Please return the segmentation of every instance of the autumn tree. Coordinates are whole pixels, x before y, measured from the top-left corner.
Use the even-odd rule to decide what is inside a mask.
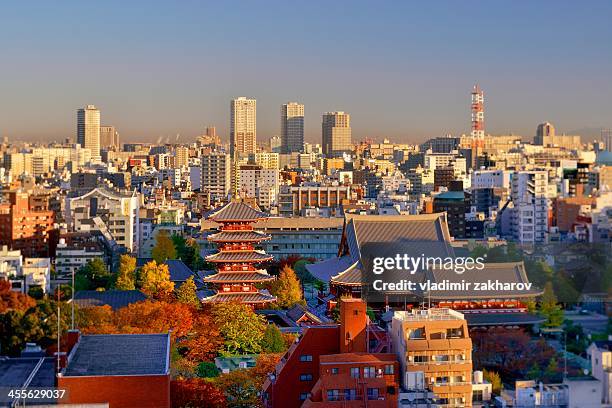
[[[226,398],[227,408],[262,408],[263,406],[259,393],[261,389],[256,380],[250,372],[250,369],[240,368],[227,373],[222,374],[215,379],[215,383],[223,392]]]
[[[175,296],[177,301],[191,306],[197,309],[201,308],[201,303],[197,295],[197,289],[192,275],[176,290]]]
[[[176,249],[167,231],[162,229],[158,233],[156,237],[156,244],[152,250],[152,257],[158,264],[162,264],[164,262],[169,259],[176,259],[177,255]]]
[[[116,333],[117,329],[114,323],[114,316],[112,308],[108,305],[101,306],[95,306],[77,309],[76,317],[77,321],[77,327],[85,334],[103,334]]]
[[[136,278],[135,274],[136,268],[136,259],[129,255],[125,254],[120,256],[120,261],[115,284],[115,288],[119,290],[135,290],[135,282]]]
[[[278,353],[286,351],[286,344],[283,335],[276,325],[272,324],[268,324],[265,330],[261,345],[262,346],[262,350],[268,353]]]
[[[146,294],[149,297],[156,299],[167,300],[171,298],[174,290],[174,283],[170,281],[170,275],[168,266],[164,264],[159,264],[154,260],[144,265],[141,269],[140,274],[140,285],[142,292]]]
[[[22,293],[14,291],[10,288],[12,287],[10,282],[0,278],[0,313],[3,313],[9,310],[25,311],[32,307],[36,306],[36,301],[31,297]]]
[[[148,300],[131,304],[115,312],[114,323],[120,333],[163,333],[171,331],[174,338],[183,338],[191,332],[194,324],[194,317],[191,308],[186,305],[179,303],[168,303],[164,302]]]
[[[494,371],[490,371],[485,369],[484,371],[483,369],[483,375],[484,379],[488,381],[492,386],[492,392],[498,395],[500,395],[502,387],[502,381],[500,375],[496,372]]]
[[[208,314],[195,311],[193,328],[192,332],[184,339],[182,343],[186,350],[185,357],[191,361],[198,362],[209,360],[213,360],[217,356],[219,351],[224,345],[224,339],[216,325]]]
[[[258,354],[261,350],[261,343],[263,338],[266,325],[264,317],[255,313],[251,307],[245,304],[230,302],[214,304],[211,309],[212,318],[224,339],[224,349],[221,353],[225,355],[246,354]]]
[[[282,268],[277,280],[272,287],[272,292],[277,298],[277,305],[283,308],[289,308],[293,306],[297,303],[304,304],[301,285],[293,269],[287,265]]]
[[[179,379],[171,381],[170,387],[171,399],[173,408],[196,408],[200,407],[221,408],[227,407],[226,406],[224,393],[212,383],[200,378],[192,378],[188,379]]]
[[[552,283],[549,281],[545,286],[544,291],[540,300],[540,313],[547,321],[543,323],[545,327],[560,327],[563,323],[564,318],[563,315],[563,311],[557,302],[557,299],[554,292]]]

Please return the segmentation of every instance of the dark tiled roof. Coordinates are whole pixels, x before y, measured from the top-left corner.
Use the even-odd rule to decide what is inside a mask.
[[[34,387],[49,388],[55,386],[55,362],[53,358],[47,357],[30,357],[8,358],[4,357],[0,359],[0,388],[7,389],[19,389],[27,387]],[[7,391],[0,394],[0,407],[12,407],[15,400],[8,397]],[[41,404],[56,404],[57,400],[50,400],[42,399],[36,401]]]
[[[273,259],[273,256],[263,253],[255,251],[222,251],[206,257],[206,260],[212,262],[237,262],[241,261],[260,262],[267,261]]]
[[[233,221],[237,221],[241,220],[248,221],[255,221],[267,217],[267,214],[261,212],[242,202],[232,201],[210,215],[208,218],[216,222]]]
[[[126,375],[164,375],[169,373],[170,334],[120,334],[118,335],[86,335],[82,336],[70,355],[68,364],[63,376],[103,376]]]
[[[328,282],[335,276],[343,272],[354,263],[352,257],[348,256],[343,256],[341,257],[335,257],[316,263],[305,265],[306,269],[317,279],[324,282]]]
[[[182,282],[186,281],[189,277],[193,276],[195,280],[194,272],[185,264],[180,260],[166,260],[164,263],[168,266],[170,274],[170,280],[174,282]]]
[[[300,304],[297,304],[286,312],[287,317],[296,322],[300,319],[305,315],[311,320],[320,323],[322,323],[325,321]],[[325,322],[327,322],[326,318]]]
[[[523,262],[508,262],[504,263],[485,263],[483,270],[467,270],[460,275],[453,270],[435,269],[428,271],[427,275],[432,282],[440,282],[447,281],[451,283],[459,283],[463,281],[474,283],[485,283],[489,281],[498,281],[501,283],[529,283],[524,267]],[[498,297],[506,298],[511,297],[519,298],[526,297],[533,297],[541,294],[543,292],[532,285],[531,290],[494,290],[490,291],[486,290],[476,290],[472,285],[468,291],[431,291],[431,299],[457,300],[464,299],[494,299]]]
[[[358,261],[362,255],[361,250],[365,244],[382,244],[391,243],[396,253],[411,253],[415,256],[454,256],[453,250],[450,244],[450,235],[444,213],[438,214],[408,215],[347,215],[347,224],[345,229],[348,251],[354,261]]]
[[[358,267],[353,268],[345,271],[333,277],[329,282],[339,284],[346,285],[361,286],[363,283],[363,274],[362,270]]]
[[[218,293],[210,297],[203,299],[203,302],[207,303],[224,302],[256,303],[265,303],[272,302],[276,301],[276,297],[270,295],[262,291],[263,292],[245,292],[241,293],[237,292],[232,292]]]
[[[76,292],[75,295],[74,301],[77,306],[83,308],[88,307],[109,305],[113,309],[118,309],[140,301],[146,300],[146,296],[138,290],[111,290],[105,291],[85,290]]]
[[[469,326],[484,326],[507,325],[512,325],[535,324],[544,322],[546,320],[538,316],[528,313],[464,313],[464,316]]]
[[[264,234],[254,231],[221,231],[221,232],[211,235],[208,238],[209,241],[216,242],[258,242],[270,239],[269,235]]]
[[[217,283],[250,282],[260,282],[272,280],[275,278],[269,275],[264,271],[253,271],[251,272],[220,272],[216,274],[205,277],[204,281],[208,282]]]

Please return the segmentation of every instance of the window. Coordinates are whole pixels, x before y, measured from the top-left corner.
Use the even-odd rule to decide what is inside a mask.
[[[304,401],[310,397],[310,393],[308,392],[304,393],[301,393],[300,396],[300,401]]]
[[[375,371],[375,367],[371,367],[364,367],[363,370],[363,377],[366,378],[375,378],[376,374]]]
[[[474,390],[473,393],[473,402],[482,402],[484,397],[483,396],[483,390]]]
[[[327,391],[327,399],[330,401],[339,401],[340,399],[340,391],[337,389],[332,389]]]
[[[385,368],[384,373],[388,375],[390,374],[394,374],[394,365],[392,364],[388,364],[384,366],[386,367]]]
[[[312,381],[312,374],[301,374],[300,377],[300,381]]]
[[[419,363],[423,363],[428,362],[428,356],[419,355],[415,355],[417,356],[414,356],[414,362]]]
[[[301,355],[300,357],[300,361],[303,362],[311,362],[313,360],[313,356],[311,355]]]
[[[336,375],[339,374],[339,368],[335,367],[331,368],[331,373],[332,375]]]
[[[378,388],[368,388],[367,391],[368,400],[377,400],[379,397],[379,392]]]
[[[359,368],[357,367],[352,367],[350,370],[351,374],[351,378],[360,378],[359,372]]]
[[[347,400],[357,400],[356,389],[345,389],[344,392],[344,399]]]

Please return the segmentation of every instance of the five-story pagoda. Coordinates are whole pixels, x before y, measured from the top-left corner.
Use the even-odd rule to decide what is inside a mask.
[[[204,278],[205,282],[215,285],[216,294],[202,300],[206,303],[213,302],[239,302],[254,305],[260,305],[276,301],[275,297],[269,294],[267,290],[258,290],[254,284],[270,281],[274,279],[267,271],[256,267],[258,264],[272,260],[272,256],[255,249],[255,245],[270,238],[268,235],[253,230],[253,223],[268,216],[242,202],[233,200],[226,205],[211,214],[208,219],[222,225],[218,232],[208,237],[208,241],[216,243],[219,252],[206,257],[207,261],[216,264],[217,273]]]

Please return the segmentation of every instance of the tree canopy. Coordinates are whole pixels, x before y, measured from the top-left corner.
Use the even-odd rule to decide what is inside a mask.
[[[154,259],[143,266],[140,271],[140,286],[143,293],[152,298],[160,300],[168,300],[173,296],[174,284],[170,279],[170,275],[168,266],[164,264],[158,264]]]
[[[119,290],[134,290],[136,281],[136,259],[129,255],[125,254],[121,255],[116,279],[115,288]]]
[[[177,252],[173,242],[172,242],[167,231],[162,229],[157,233],[156,240],[156,244],[152,250],[152,256],[155,261],[160,264],[169,259],[177,259]]]
[[[224,347],[222,355],[251,354],[257,354],[261,352],[261,344],[264,334],[266,326],[265,318],[255,313],[252,308],[247,305],[239,303],[228,302],[226,303],[218,303],[212,306],[211,313],[214,322],[224,339]]]
[[[277,305],[283,308],[289,308],[293,306],[297,303],[304,304],[303,295],[301,285],[293,269],[286,264],[282,269],[277,280],[272,287],[272,292],[277,298]]]

